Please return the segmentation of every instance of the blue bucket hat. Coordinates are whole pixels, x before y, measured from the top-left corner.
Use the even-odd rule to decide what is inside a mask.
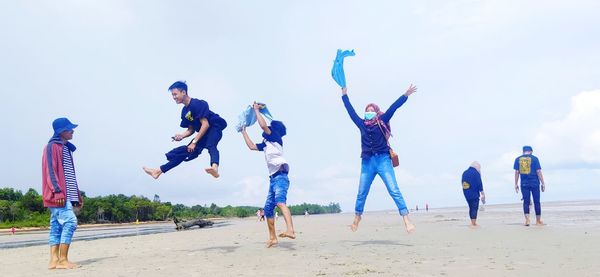
[[[286,135],[286,128],[284,124],[280,121],[274,120],[271,123],[271,127],[273,131],[277,132],[282,137]]]
[[[78,125],[71,122],[66,118],[58,118],[53,121],[52,125],[54,130],[54,136],[58,135],[63,132],[66,131],[72,130],[78,126]]]
[[[523,146],[523,152],[527,151],[531,151],[532,153],[533,150],[531,146]]]

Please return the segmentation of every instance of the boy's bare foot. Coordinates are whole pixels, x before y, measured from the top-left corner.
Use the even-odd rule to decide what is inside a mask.
[[[146,173],[155,179],[158,179],[162,172],[160,169],[153,169],[145,167],[143,167],[143,169],[145,172]]]
[[[55,268],[58,269],[73,269],[78,267],[77,264],[70,262],[67,260],[63,261],[59,261],[56,266]]]
[[[468,226],[472,229],[476,229],[480,227],[480,226],[476,224],[472,224]]]
[[[295,239],[296,237],[294,232],[285,231],[287,232],[283,232],[279,234],[279,237],[284,238],[286,238]]]
[[[276,239],[271,239],[267,241],[266,246],[267,248],[271,248],[272,246],[276,246],[278,244],[278,240],[275,238]]]
[[[56,269],[57,263],[58,265],[58,261],[56,258],[55,260],[51,260],[48,265],[48,269]]]
[[[536,224],[534,225],[539,226],[545,226],[546,224],[541,221],[536,221]]]
[[[205,171],[209,174],[213,176],[215,178],[219,178],[220,176],[217,169],[216,169],[212,167],[208,168],[206,168]]]

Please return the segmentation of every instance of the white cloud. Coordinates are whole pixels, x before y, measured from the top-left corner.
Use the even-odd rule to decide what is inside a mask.
[[[600,90],[593,90],[579,93],[571,98],[571,110],[564,118],[544,124],[536,134],[534,140],[534,146],[540,150],[537,152],[544,156],[547,162],[554,167],[566,166],[569,167],[597,167],[600,163],[600,125],[598,121],[600,117]]]

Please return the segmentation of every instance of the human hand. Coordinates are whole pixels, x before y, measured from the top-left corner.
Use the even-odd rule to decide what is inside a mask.
[[[261,109],[261,105],[255,101],[253,104],[253,109],[256,111]]]
[[[184,138],[182,134],[176,134],[171,138],[175,141],[180,141]]]
[[[485,195],[482,195],[481,200],[482,204],[485,204],[486,202],[486,200]]]
[[[541,187],[541,191],[544,192],[545,192],[545,184],[542,184]]]
[[[196,143],[192,142],[187,146],[187,150],[189,154],[190,153],[194,152],[194,151],[196,147]]]
[[[515,184],[515,189],[516,193],[519,193],[519,188],[518,184]]]
[[[342,94],[345,95],[347,94],[347,87],[344,87],[340,90],[342,90]]]
[[[407,90],[406,91],[404,95],[406,96],[410,96],[412,94],[417,91],[417,87],[412,84],[411,84]]]
[[[53,203],[59,206],[64,206],[65,204],[65,199],[63,198],[57,198],[51,201],[53,202]]]

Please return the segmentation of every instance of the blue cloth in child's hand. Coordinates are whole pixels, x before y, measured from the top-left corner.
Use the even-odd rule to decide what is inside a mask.
[[[252,106],[248,106],[238,117],[238,123],[236,127],[237,132],[241,132],[243,127],[247,127],[253,125],[257,120],[256,115],[254,111]],[[274,119],[273,118],[266,106],[263,103],[263,107],[259,109],[260,113],[268,119],[272,121]]]

